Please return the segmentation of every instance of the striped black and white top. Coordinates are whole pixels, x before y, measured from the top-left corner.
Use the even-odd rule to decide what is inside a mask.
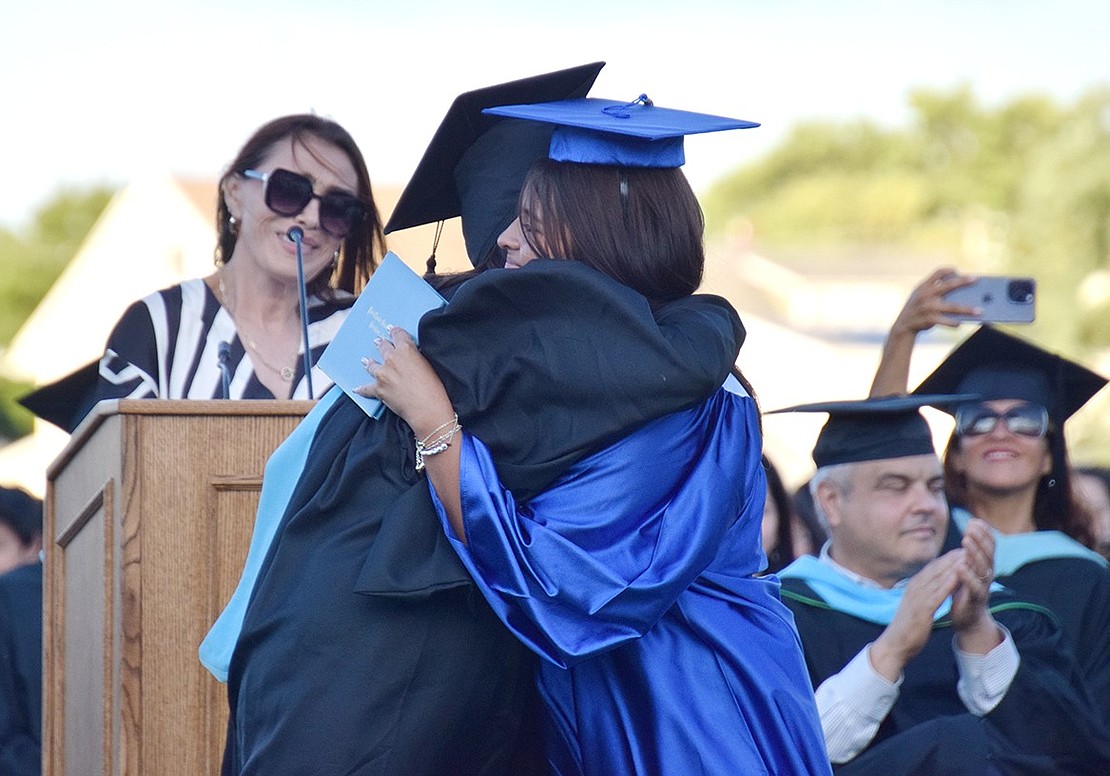
[[[152,294],[131,305],[113,329],[100,365],[96,400],[129,398],[218,399],[223,395],[218,356],[220,343],[227,342],[231,374],[229,399],[308,399],[308,384],[303,371],[303,346],[299,351],[290,395],[276,398],[255,375],[254,366],[239,337],[233,319],[202,279],[193,279]],[[314,365],[345,319],[356,297],[339,291],[335,301],[325,301],[315,296],[308,299],[308,336]],[[333,382],[315,365],[312,370],[313,395],[318,399]]]

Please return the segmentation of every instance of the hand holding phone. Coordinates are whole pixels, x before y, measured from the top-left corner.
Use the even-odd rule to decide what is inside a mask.
[[[952,316],[963,320],[985,323],[1031,323],[1035,317],[1036,282],[1034,278],[1002,276],[979,276],[971,283],[947,292],[944,296],[946,302],[975,309],[977,314],[959,315]]]

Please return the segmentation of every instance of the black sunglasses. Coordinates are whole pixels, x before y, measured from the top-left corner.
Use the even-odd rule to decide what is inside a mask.
[[[955,416],[957,433],[961,436],[979,436],[991,433],[1001,420],[1010,432],[1017,435],[1038,438],[1046,434],[1048,427],[1048,414],[1045,408],[1037,404],[1024,404],[1013,407],[1002,413],[998,413],[981,404],[960,406]]]
[[[278,168],[266,173],[251,169],[243,170],[243,176],[263,182],[264,201],[268,208],[279,215],[289,217],[300,214],[314,198],[319,200],[319,224],[327,232],[336,238],[344,238],[366,218],[368,210],[365,204],[353,194],[338,192],[328,192],[321,195],[315,194],[312,181],[300,174],[282,168]]]

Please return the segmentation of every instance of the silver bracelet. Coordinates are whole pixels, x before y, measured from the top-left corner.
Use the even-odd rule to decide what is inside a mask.
[[[443,452],[449,448],[454,436],[461,430],[456,413],[452,420],[442,425],[423,438],[415,440],[415,452],[416,458],[415,469],[418,472],[425,469],[425,457],[432,456]],[[431,438],[436,434],[450,424],[451,428],[437,437]]]

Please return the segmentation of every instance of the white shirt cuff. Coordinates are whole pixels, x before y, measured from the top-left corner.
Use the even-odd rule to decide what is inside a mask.
[[[1007,629],[998,624],[1003,634],[1003,641],[988,653],[980,655],[961,651],[953,638],[953,645],[960,676],[957,686],[959,696],[967,709],[976,716],[984,716],[996,707],[1008,690],[1020,665],[1020,656]]]
[[[833,764],[847,762],[868,746],[898,697],[902,679],[901,675],[896,682],[890,682],[872,668],[869,656],[871,644],[867,644],[841,671],[825,680],[817,689],[815,695],[829,757]]]

